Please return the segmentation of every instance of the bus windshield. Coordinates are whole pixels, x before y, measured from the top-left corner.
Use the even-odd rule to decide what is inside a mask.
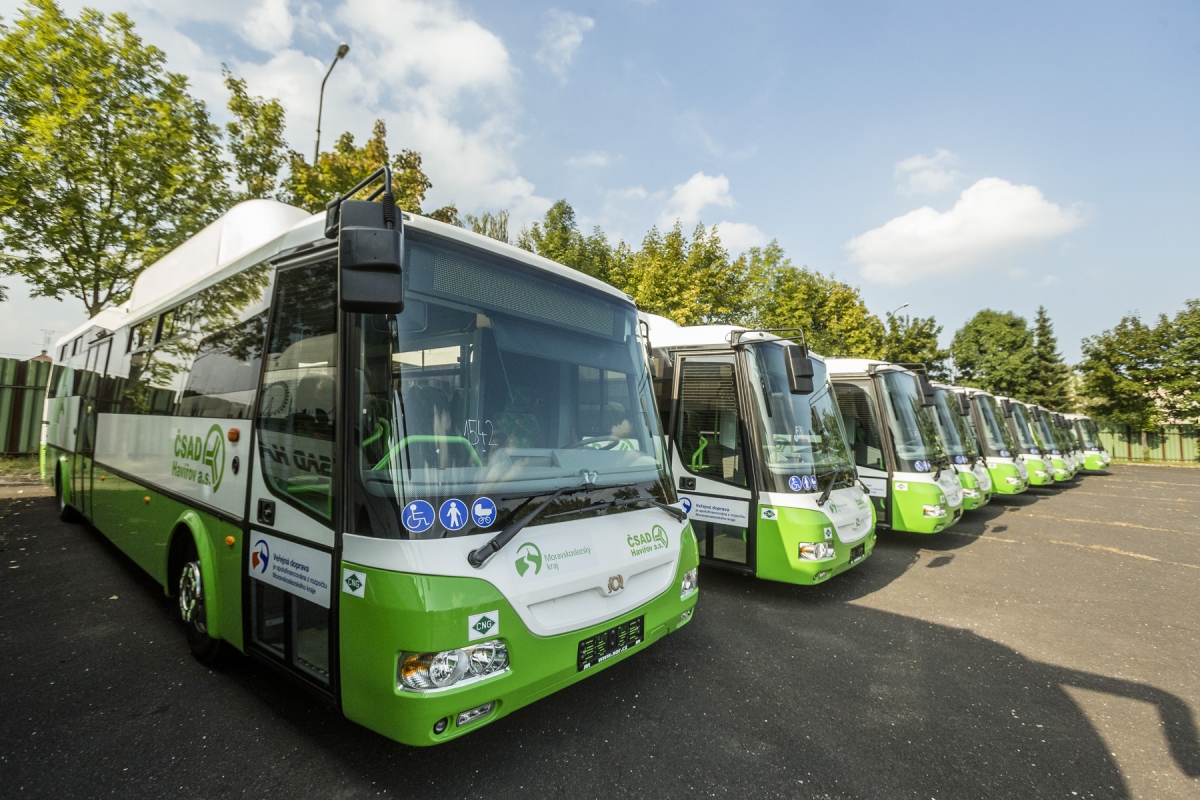
[[[1039,456],[1040,450],[1030,425],[1025,406],[1015,402],[1010,405],[1013,413],[1012,417],[1016,434],[1016,442],[1020,452]]]
[[[1061,455],[1061,450],[1049,419],[1049,414],[1046,412],[1042,412],[1036,421],[1035,430],[1044,450],[1048,450],[1054,455]]]
[[[1000,457],[1010,457],[1015,448],[1015,444],[1006,427],[999,423],[999,412],[994,398],[989,395],[977,394],[971,398],[978,409],[982,420],[982,431],[988,450]]]
[[[906,372],[889,371],[875,374],[884,388],[886,415],[893,440],[898,472],[917,472],[934,471],[939,465],[949,467],[949,460],[944,449],[932,416],[924,411],[913,374]]]
[[[358,481],[353,518],[356,533],[393,538],[428,539],[497,530],[538,496],[590,484],[597,488],[562,496],[532,523],[561,521],[566,517],[637,509],[639,497],[671,502],[662,436],[633,304],[482,251],[406,231],[405,256],[406,306],[401,315],[360,316],[356,370]]]
[[[1090,450],[1099,450],[1099,445],[1090,425],[1094,424],[1091,420],[1083,419],[1078,421],[1078,427],[1084,447]]]
[[[962,465],[972,463],[977,457],[971,435],[962,416],[958,413],[956,400],[951,406],[951,399],[949,390],[939,388],[935,390],[935,405],[927,410],[933,417],[946,452],[954,464]]]
[[[747,363],[751,392],[756,404],[755,417],[763,453],[763,489],[767,491],[790,492],[789,479],[798,475],[828,476],[838,469],[844,473],[837,477],[837,485],[851,485],[854,481],[854,472],[841,420],[823,361],[814,359],[813,394],[791,394],[786,370],[784,346],[776,342],[763,342],[748,347]],[[818,481],[811,485],[816,492]]]

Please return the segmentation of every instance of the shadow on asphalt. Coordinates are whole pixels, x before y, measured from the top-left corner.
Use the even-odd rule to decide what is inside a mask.
[[[846,797],[1128,797],[1116,763],[1091,723],[1062,688],[1077,687],[1149,703],[1158,710],[1175,764],[1189,776],[1200,776],[1200,745],[1193,717],[1182,699],[1149,686],[1044,664],[973,633],[849,603],[886,585],[923,560],[917,549],[948,550],[972,546],[968,537],[900,538],[886,532],[870,561],[823,587],[805,589],[706,570],[697,615],[685,628],[633,657],[456,741],[431,749],[406,748],[364,729],[240,655],[212,672],[188,658],[181,628],[161,588],[99,534],[54,522],[39,528],[38,561],[28,560],[24,573],[64,568],[72,579],[70,597],[36,596],[36,574],[0,574],[1,719],[23,721],[0,729],[0,782],[42,795],[151,796],[188,784],[204,787],[194,795],[340,796],[435,791],[439,796],[620,797],[725,794]],[[107,604],[79,599],[112,592],[129,602]],[[75,562],[55,563],[60,546]],[[987,526],[986,511],[967,525]],[[81,651],[91,673],[82,680]]]

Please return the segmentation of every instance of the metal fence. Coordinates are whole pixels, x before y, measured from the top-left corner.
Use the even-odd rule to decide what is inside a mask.
[[[1153,431],[1144,432],[1130,426],[1098,423],[1099,434],[1103,446],[1114,459],[1183,462],[1200,462],[1200,429],[1195,425],[1164,425]]]
[[[0,362],[0,454],[14,455],[38,453],[40,444],[43,403],[51,367],[51,362],[31,361],[3,358]]]

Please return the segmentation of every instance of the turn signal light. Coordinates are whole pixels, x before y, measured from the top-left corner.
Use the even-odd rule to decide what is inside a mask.
[[[240,430],[237,428],[230,428],[227,433],[227,438],[231,443],[235,443],[239,441],[240,435]]]

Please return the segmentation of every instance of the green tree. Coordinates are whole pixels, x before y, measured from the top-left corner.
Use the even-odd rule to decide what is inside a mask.
[[[1033,336],[1025,319],[1011,312],[999,312],[984,308],[955,333],[950,348],[961,383],[1020,399],[1028,399],[1033,359]]]
[[[519,232],[516,244],[520,247],[606,282],[613,283],[614,251],[604,234],[596,226],[591,236],[584,236],[579,230],[575,211],[565,199],[556,202],[548,209],[540,223],[536,221]]]
[[[1065,363],[1057,349],[1057,343],[1052,324],[1044,307],[1039,305],[1035,319],[1032,372],[1027,390],[1027,397],[1030,401],[1049,408],[1062,411],[1071,411],[1068,389],[1068,382],[1071,370]]]
[[[1200,414],[1200,300],[1187,300],[1185,308],[1169,321],[1161,316],[1158,331],[1165,352],[1160,364],[1154,401],[1164,421],[1171,424],[1196,422]]]
[[[231,95],[227,106],[235,119],[226,124],[229,150],[233,158],[235,178],[246,188],[237,195],[237,200],[272,198],[276,194],[280,171],[288,159],[286,144],[284,140],[285,112],[278,99],[267,100],[261,97],[250,97],[245,79],[236,78],[227,68],[223,68],[224,82]]]
[[[886,317],[886,331],[882,340],[880,358],[886,361],[904,364],[921,363],[926,365],[932,378],[939,380],[949,379],[949,371],[945,363],[949,356],[949,351],[939,347],[938,338],[943,329],[933,317],[924,318],[888,313]]]
[[[316,167],[307,162],[303,155],[295,151],[289,153],[289,173],[283,182],[280,200],[316,213],[323,211],[328,202],[351,188],[381,166],[389,163],[386,123],[378,119],[374,124],[371,137],[360,147],[355,145],[353,135],[347,132],[338,137],[331,152],[321,152]],[[389,160],[393,173],[393,185],[397,206],[403,210],[428,216],[450,224],[459,224],[457,209],[451,204],[427,213],[422,211],[422,204],[432,183],[423,170],[421,154],[411,150],[403,150]]]
[[[750,326],[766,328],[798,328],[802,330],[811,349],[820,355],[840,357],[878,357],[885,330],[878,317],[870,313],[857,288],[805,267],[796,268],[775,240],[762,248],[751,248],[746,255],[751,308],[746,321]]]
[[[494,213],[486,212],[479,216],[466,214],[463,227],[469,228],[474,232],[507,243],[509,242],[508,226],[509,222],[509,213],[506,209]]]
[[[1152,430],[1161,421],[1154,399],[1157,382],[1161,379],[1165,351],[1162,328],[1145,325],[1136,313],[1122,318],[1114,328],[1084,339],[1082,343],[1083,360],[1079,367],[1085,392],[1095,399],[1090,409],[1098,418],[1111,423],[1130,425],[1141,430]]]
[[[126,298],[140,270],[213,220],[230,202],[217,128],[211,123],[205,105],[189,95],[186,77],[165,71],[163,52],[140,41],[128,16],[85,9],[77,20],[67,17],[52,0],[29,0],[12,26],[0,26],[0,73],[5,81],[0,97],[0,247],[5,253],[0,272],[24,277],[35,296],[79,298],[89,315]]]

